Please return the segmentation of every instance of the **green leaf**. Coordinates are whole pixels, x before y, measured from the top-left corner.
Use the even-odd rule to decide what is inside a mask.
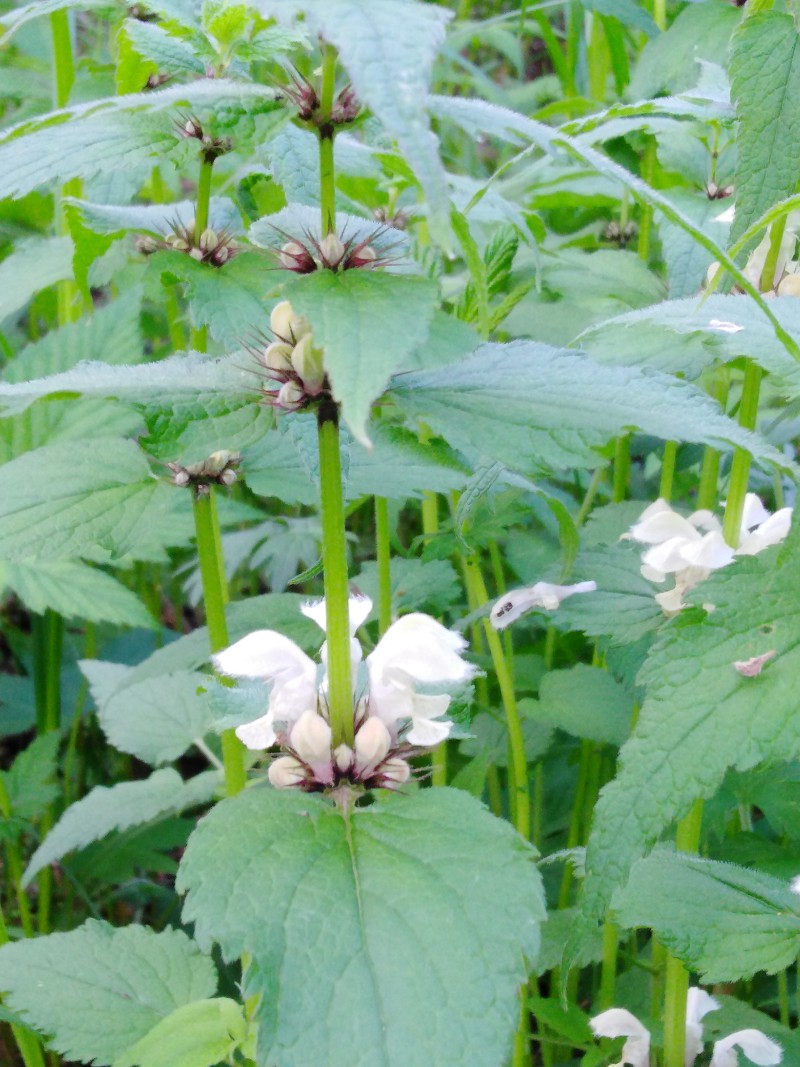
[[[4,14],[0,19],[0,25],[6,30],[1,40],[5,43],[23,26],[34,19],[52,14],[57,11],[79,8],[83,11],[98,9],[113,13],[118,9],[114,0],[33,0],[33,2],[19,6]]]
[[[226,1061],[243,1042],[247,1034],[247,1025],[241,1006],[227,998],[214,998],[194,1002],[177,1008],[114,1062],[113,1067],[213,1067],[221,1061]]]
[[[173,814],[209,802],[220,783],[220,775],[215,771],[204,772],[185,782],[173,768],[156,770],[149,778],[140,781],[122,782],[110,787],[98,786],[67,809],[33,855],[24,875],[24,884],[28,885],[40,870],[71,852],[101,839],[108,834],[146,823],[166,814]]]
[[[612,905],[615,921],[625,928],[650,927],[669,950],[693,970],[699,972],[703,983],[732,982],[751,977],[757,970],[773,974],[791,965],[800,950],[800,898],[790,890],[788,883],[758,871],[661,848],[633,866],[627,886],[615,893]]]
[[[49,560],[80,556],[102,562],[134,552],[144,559],[154,543],[178,543],[185,538],[178,530],[171,534],[164,527],[178,498],[173,487],[156,481],[135,442],[113,438],[98,438],[87,442],[76,442],[66,449],[61,445],[52,445],[33,450],[0,467],[0,559],[27,561],[41,556]]]
[[[527,475],[532,467],[595,466],[598,459],[593,450],[624,431],[635,428],[669,439],[703,442],[726,450],[736,443],[760,459],[786,466],[786,459],[760,438],[744,431],[724,415],[709,398],[686,382],[633,368],[603,368],[581,354],[521,340],[510,344],[486,344],[456,367],[404,375],[394,382],[391,395],[405,415],[424,421],[456,447],[469,454],[476,451]]]
[[[452,14],[440,6],[408,0],[327,0],[322,4],[307,0],[258,0],[255,6],[265,14],[283,21],[296,19],[299,12],[305,12],[304,26],[335,46],[360,100],[367,105],[397,143],[415,172],[423,189],[433,234],[447,245],[449,200],[444,170],[438,155],[437,139],[430,130],[426,109],[426,98],[434,57],[444,39],[445,25]]]
[[[629,736],[634,703],[630,693],[606,671],[584,664],[577,664],[570,668],[546,673],[540,683],[539,700],[535,712],[536,717],[574,736],[601,743],[621,745]]]
[[[324,270],[298,277],[285,286],[286,295],[296,312],[312,324],[315,345],[324,348],[324,364],[331,381],[334,397],[340,401],[344,418],[356,439],[366,442],[366,427],[372,402],[382,394],[392,374],[404,369],[412,352],[423,343],[428,332],[437,298],[437,285],[432,281],[414,276],[354,270],[336,273]]]
[[[135,51],[144,58],[153,62],[158,72],[175,73],[193,76],[205,75],[205,65],[188,42],[169,33],[156,23],[143,21],[134,18],[125,20],[121,32]]]
[[[32,238],[17,245],[14,251],[4,259],[0,266],[0,322],[24,307],[33,295],[63,279],[70,277],[72,273],[72,241],[67,237]]]
[[[605,787],[596,808],[587,854],[583,907],[585,916],[601,917],[615,887],[625,880],[634,861],[643,855],[672,821],[683,816],[696,798],[712,796],[729,768],[746,770],[768,760],[782,761],[800,756],[800,724],[795,713],[796,676],[800,659],[799,579],[800,537],[795,529],[779,555],[773,550],[738,560],[700,585],[691,596],[694,602],[715,605],[710,615],[698,609],[685,611],[662,630],[637,681],[646,686],[646,695],[634,734],[621,751],[617,778]],[[757,677],[740,675],[735,664],[770,651],[777,653]]]
[[[496,1067],[510,1052],[519,1012],[515,994],[538,950],[538,925],[543,916],[542,891],[529,846],[464,792],[449,789],[425,790],[413,796],[381,795],[371,807],[342,812],[323,797],[265,788],[250,790],[219,804],[192,835],[179,871],[178,890],[188,893],[183,919],[194,922],[202,946],[218,940],[226,959],[252,954],[246,995],[259,994],[259,1065],[324,1063],[329,1067],[412,1067],[469,1062],[472,1067]]]
[[[193,671],[176,671],[126,686],[126,677],[132,669],[96,661],[81,661],[81,670],[89,682],[98,711],[98,720],[110,743],[123,752],[129,753],[154,766],[179,758],[198,739],[202,739],[211,727],[214,717],[206,699],[197,691],[209,683],[208,676]],[[108,670],[114,668],[114,683],[110,692],[99,684],[108,682]]]
[[[730,67],[732,99],[736,102],[738,119],[736,183],[736,211],[731,230],[731,239],[735,240],[772,205],[795,191],[800,163],[800,116],[794,105],[800,91],[800,39],[792,15],[774,11],[757,11],[744,19],[732,36]]]
[[[140,231],[163,237],[174,232],[176,227],[187,227],[194,221],[195,205],[193,201],[187,200],[163,204],[106,205],[73,198],[65,198],[65,203],[78,214],[84,226],[98,235],[118,236],[129,231]],[[241,231],[241,220],[239,212],[233,201],[226,197],[212,196],[209,205],[209,224],[213,229],[222,230],[234,235]]]
[[[55,780],[58,752],[61,739],[60,732],[54,731],[37,737],[17,756],[8,771],[0,772],[8,797],[10,809],[13,816],[30,821],[40,818],[60,792]]]
[[[156,622],[139,597],[111,575],[76,560],[57,560],[39,559],[29,563],[23,559],[16,562],[0,562],[0,591],[11,590],[29,610],[40,613],[50,609],[66,617],[122,625],[152,628],[156,626]]]
[[[133,925],[117,929],[104,922],[90,920],[76,930],[8,944],[0,948],[0,988],[6,992],[5,1003],[22,1017],[25,1023],[48,1035],[50,1045],[67,1058],[106,1067],[177,1007],[214,995],[217,979],[211,960],[201,955],[194,943],[180,930],[171,929],[156,933],[146,927]]]
[[[462,594],[459,578],[452,564],[444,559],[427,561],[396,557],[391,559],[391,591],[393,616],[413,611],[427,611],[440,614],[457,602]],[[372,599],[375,606],[378,602],[379,592],[378,564],[372,560],[363,565],[355,580],[358,588]]]

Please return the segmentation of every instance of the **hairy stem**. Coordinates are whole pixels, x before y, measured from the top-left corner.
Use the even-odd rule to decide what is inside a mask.
[[[195,217],[194,242],[198,243],[202,234],[209,226],[210,203],[213,168],[213,160],[202,157],[197,187]]]
[[[374,505],[375,511],[375,532],[379,595],[378,600],[379,634],[383,635],[391,624],[392,606],[390,531],[388,509],[388,500],[384,497],[375,497]]]
[[[338,407],[331,399],[322,403],[318,410],[318,425],[320,465],[321,512],[323,539],[324,584],[327,619],[328,691],[330,721],[334,748],[343,743],[353,746],[354,733],[351,664],[347,558],[338,419]]]
[[[213,486],[208,486],[208,493],[195,495],[193,505],[196,537],[210,647],[212,652],[217,652],[227,647],[229,642],[225,611],[228,595],[215,498]],[[222,734],[222,751],[227,795],[235,795],[246,786],[246,771],[243,746],[231,729]]]
[[[323,49],[322,78],[319,126],[320,190],[320,200],[322,233],[324,237],[335,230],[336,211],[335,206],[334,126],[330,121],[334,98],[336,66],[336,51],[331,45],[325,45]]]

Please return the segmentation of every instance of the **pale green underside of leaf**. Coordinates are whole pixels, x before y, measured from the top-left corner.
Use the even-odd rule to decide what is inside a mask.
[[[208,684],[209,676],[190,671],[177,671],[131,685],[125,685],[125,677],[133,669],[91,661],[81,661],[81,669],[90,683],[100,724],[110,743],[123,752],[129,753],[152,765],[162,764],[178,758],[191,746],[195,739],[201,739],[211,727],[214,717],[207,700],[198,690]],[[116,683],[110,694],[102,694],[94,684],[107,677],[109,666],[113,667]]]
[[[156,23],[146,22],[133,18],[125,19],[122,31],[130,42],[135,52],[144,58],[155,63],[159,72],[168,73],[176,73],[192,77],[205,75],[205,65],[189,43],[169,33]]]
[[[161,1021],[132,1047],[114,1061],[113,1067],[213,1067],[222,1062],[230,1062],[228,1058],[246,1037],[247,1025],[241,1006],[229,998],[215,998],[196,1001],[177,1008]]]
[[[304,1067],[310,1063],[354,1067],[497,1067],[509,1052],[518,1014],[516,992],[536,954],[543,909],[540,883],[529,849],[506,823],[493,819],[478,802],[458,790],[426,790],[412,796],[380,796],[372,807],[352,811],[346,818],[324,798],[261,787],[220,803],[191,836],[177,883],[188,896],[183,919],[194,922],[201,945],[218,941],[226,958],[251,953],[248,994],[261,993],[258,1063],[263,1067]]]
[[[86,103],[21,123],[0,135],[0,198],[21,196],[43,185],[76,177],[87,179],[100,174],[122,173],[139,167],[175,146],[180,139],[174,122],[180,110],[239,106],[244,112],[274,107],[275,91],[268,87],[219,79],[207,79],[180,86]]]
[[[745,18],[732,36],[730,68],[732,98],[736,102],[738,119],[736,186],[736,211],[730,237],[735,240],[772,205],[795,191],[800,163],[800,114],[796,105],[800,89],[800,40],[792,15],[776,11],[758,11]]]
[[[33,0],[33,2],[19,6],[4,14],[0,19],[0,25],[5,31],[0,41],[5,44],[23,26],[34,19],[47,16],[57,11],[79,8],[83,11],[98,9],[112,11],[118,9],[115,0]]]
[[[426,107],[426,98],[434,57],[445,36],[445,24],[452,14],[438,5],[418,3],[413,0],[326,0],[322,3],[305,0],[257,0],[256,8],[283,21],[295,19],[300,11],[305,13],[305,26],[335,46],[359,97],[372,111],[396,140],[423,188],[433,234],[448,243],[449,197],[443,168],[438,155],[437,139],[430,130]]]
[[[145,459],[135,442],[116,438],[98,438],[69,445],[50,445],[31,451],[0,467],[0,559],[29,561],[40,556],[50,560],[79,556],[99,563],[121,559],[133,552],[136,558],[151,558],[153,551],[164,545],[185,543],[187,536],[186,524],[174,520],[190,514],[191,504],[188,496],[153,478]]]
[[[786,467],[787,460],[758,436],[746,432],[721,412],[716,404],[689,383],[635,367],[613,368],[597,364],[581,354],[532,342],[519,341],[508,344],[486,344],[455,367],[402,376],[394,381],[391,396],[406,415],[423,420],[457,448],[481,453],[527,474],[533,467],[592,466],[598,460],[593,450],[613,436],[635,428],[668,439],[707,443],[726,450],[735,444],[749,450],[755,458]]]
[[[29,610],[41,614],[50,609],[65,617],[121,625],[154,628],[156,623],[144,604],[133,592],[112,576],[76,560],[53,560],[41,559],[28,563],[23,559],[16,562],[0,562],[0,592],[12,591]]]
[[[90,920],[76,930],[4,945],[0,950],[0,989],[6,992],[5,1003],[35,1029],[50,1036],[50,1045],[67,1058],[106,1067],[177,1007],[214,995],[217,978],[211,961],[203,955],[182,931],[171,929],[156,933],[146,927],[133,925],[117,929],[104,922]]]
[[[648,691],[633,736],[622,749],[617,777],[603,791],[595,811],[592,833],[588,844],[583,909],[586,917],[601,917],[615,888],[626,880],[631,865],[649,849],[663,830],[685,813],[696,798],[714,794],[728,769],[746,770],[768,760],[783,761],[800,756],[800,722],[795,712],[796,679],[800,663],[800,584],[798,580],[799,537],[794,531],[778,557],[774,548],[756,557],[740,559],[704,582],[690,595],[694,603],[715,605],[710,615],[688,610],[667,626],[654,646],[637,680]],[[743,677],[733,665],[774,649],[776,656],[757,677]]]
[[[34,238],[21,243],[0,263],[0,322],[24,307],[34,294],[61,280],[71,276],[73,245],[68,237]]]
[[[100,840],[113,831],[120,831],[149,822],[161,816],[175,814],[208,802],[221,783],[221,776],[215,771],[204,772],[184,782],[173,768],[156,770],[148,779],[119,783],[110,787],[98,786],[67,809],[33,855],[25,872],[24,881],[26,886],[40,870],[71,852]]]
[[[787,397],[800,396],[800,364],[788,354],[757,307],[743,295],[715,295],[701,301],[695,298],[668,301],[623,314],[591,328],[577,339],[593,358],[604,363],[647,365],[663,371],[696,377],[705,366],[716,360],[727,361],[744,356],[751,358],[779,381]],[[771,300],[771,309],[785,330],[794,336],[800,336],[800,300],[790,295]]]
[[[176,227],[186,227],[194,221],[195,203],[188,200],[165,204],[110,205],[93,203],[75,198],[65,198],[65,202],[77,209],[84,225],[95,233],[105,235],[116,235],[128,231],[142,231],[163,237],[175,231]],[[232,199],[214,195],[209,202],[209,224],[211,228],[235,235],[241,230],[241,218],[238,210]]]
[[[286,295],[295,310],[312,324],[315,343],[324,349],[324,364],[331,381],[334,397],[341,402],[343,416],[355,437],[363,442],[367,439],[366,428],[371,404],[384,390],[392,374],[404,369],[410,355],[425,340],[437,300],[437,285],[430,280],[412,276],[354,270],[337,273],[320,270],[286,284]]]
[[[800,949],[800,900],[784,881],[747,868],[662,849],[634,864],[628,884],[614,895],[612,907],[615,921],[624,927],[651,927],[668,949],[691,969],[699,972],[704,983],[731,982],[749,978],[758,970],[773,974],[793,963]]]

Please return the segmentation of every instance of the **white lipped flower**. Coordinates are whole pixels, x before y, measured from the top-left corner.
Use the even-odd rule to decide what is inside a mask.
[[[274,630],[255,631],[212,658],[217,672],[230,677],[261,680],[271,685],[265,714],[236,728],[236,734],[249,749],[260,750],[280,744],[287,754],[274,760],[269,772],[271,783],[279,788],[296,787],[316,790],[345,780],[394,788],[408,780],[411,772],[404,758],[439,743],[448,737],[453,723],[442,718],[452,700],[448,693],[419,693],[419,687],[442,688],[462,684],[473,677],[476,669],[460,657],[467,642],[426,614],[412,613],[393,623],[366,659],[367,691],[356,699],[358,669],[364,653],[354,634],[368,616],[373,605],[367,596],[352,596],[348,602],[354,687],[354,748],[341,744],[334,750],[327,705],[327,651],[325,642],[320,651],[323,670],[290,639]],[[303,605],[302,612],[324,630],[326,625],[325,601]]]
[[[557,609],[563,600],[575,594],[596,591],[598,585],[593,581],[585,581],[567,585],[559,585],[541,581],[531,586],[513,590],[503,595],[493,606],[490,616],[491,625],[500,631],[519,619],[522,615],[535,608],[540,607],[551,611]]]
[[[612,1008],[591,1019],[590,1026],[596,1037],[626,1038],[620,1063],[613,1067],[650,1067],[650,1033],[638,1019],[625,1009]],[[763,1067],[774,1067],[782,1062],[783,1052],[781,1046],[756,1029],[744,1029],[736,1032],[714,1043],[709,1067],[737,1067],[738,1061],[736,1049],[741,1049],[753,1063]],[[703,989],[692,987],[687,993],[684,1067],[692,1067],[703,1050],[703,1019],[709,1012],[721,1009],[720,1003]]]
[[[720,520],[708,510],[699,510],[685,518],[672,509],[665,500],[659,499],[645,509],[639,519],[624,536],[650,546],[643,554],[641,572],[646,579],[661,584],[671,575],[674,579],[674,587],[656,595],[656,600],[667,614],[678,613],[685,605],[682,596],[718,569],[728,566],[737,556],[757,554],[772,545],[780,543],[786,536],[791,525],[792,508],[784,508],[770,515],[756,494],[748,493],[745,499],[738,540],[735,548],[725,543]]]

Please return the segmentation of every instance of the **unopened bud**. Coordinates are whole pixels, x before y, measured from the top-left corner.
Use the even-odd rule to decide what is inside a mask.
[[[264,363],[267,369],[279,372],[286,372],[292,370],[292,346],[283,342],[274,342],[267,347],[264,353]]]
[[[293,381],[286,381],[282,386],[278,393],[277,400],[277,404],[286,410],[297,410],[303,403],[305,399],[305,393],[301,386]]]
[[[271,783],[274,787],[282,789],[296,787],[301,785],[307,780],[307,770],[295,757],[283,756],[274,760],[268,769],[268,776]]]
[[[327,761],[331,760],[331,742],[332,734],[331,727],[317,712],[309,710],[302,714],[291,730],[290,739],[291,746],[301,760],[312,766]]]
[[[223,471],[219,476],[219,481],[226,486],[232,485],[237,480],[237,474],[235,470],[229,468]]]
[[[397,788],[408,781],[410,777],[410,768],[407,762],[399,757],[395,757],[387,760],[383,763],[380,769],[384,787],[392,789]]]
[[[200,248],[192,247],[188,253],[190,257],[199,262],[202,262],[204,255]]]
[[[347,259],[347,267],[357,269],[369,269],[373,267],[377,258],[377,254],[370,244],[356,247]]]
[[[720,263],[717,261],[713,261],[709,266],[706,273],[706,277],[705,281],[707,287],[713,283],[718,271],[720,270]]]
[[[144,255],[150,255],[157,251],[159,247],[158,241],[153,237],[145,235],[137,238],[135,244],[136,251]]]
[[[300,273],[310,273],[316,269],[316,264],[313,258],[305,246],[295,241],[289,241],[283,245],[278,256],[280,265],[286,269]]]
[[[202,127],[199,122],[192,118],[188,118],[184,124],[180,128],[181,136],[188,138],[193,138],[202,139],[203,135]]]
[[[213,251],[219,245],[219,239],[217,234],[213,229],[209,228],[201,233],[199,240],[199,247],[205,252]]]
[[[312,395],[318,394],[321,390],[323,385],[325,374],[322,361],[322,351],[313,347],[313,339],[310,334],[306,334],[293,349],[291,357],[292,366],[302,380],[306,392]]]
[[[332,232],[324,237],[320,244],[320,252],[325,266],[333,269],[339,265],[345,254],[345,247],[343,243],[336,233]]]
[[[171,248],[175,250],[185,252],[189,250],[190,246],[189,242],[182,236],[175,234],[169,234],[166,239],[166,244]]]
[[[391,745],[391,736],[384,722],[376,716],[370,716],[356,734],[354,744],[356,763],[359,772],[374,768],[385,759],[389,752]]]
[[[352,765],[353,761],[353,751],[347,744],[341,744],[334,750],[334,760],[337,768],[341,774],[346,774]]]
[[[800,275],[795,273],[785,275],[778,286],[777,293],[780,296],[787,296],[800,297]]]
[[[306,334],[311,332],[310,324],[304,319],[295,314],[289,301],[284,300],[278,303],[273,309],[270,316],[270,326],[273,333],[278,337],[296,343]]]
[[[234,253],[234,248],[230,245],[221,243],[210,253],[209,260],[214,266],[221,266],[231,258]]]
[[[347,85],[339,94],[332,110],[331,117],[332,121],[336,124],[342,124],[352,122],[358,115],[360,108],[360,103],[351,85]]]

